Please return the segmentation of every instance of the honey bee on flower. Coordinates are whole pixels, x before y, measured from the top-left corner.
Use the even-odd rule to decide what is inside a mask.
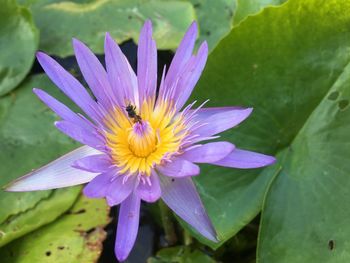
[[[204,163],[241,169],[262,167],[271,164],[275,161],[273,157],[236,148],[232,143],[224,141],[206,142],[218,138],[217,134],[238,125],[250,115],[252,108],[223,107],[205,108],[204,103],[194,109],[194,102],[184,106],[203,71],[208,55],[207,43],[203,42],[194,56],[193,51],[197,33],[197,26],[195,22],[189,28],[178,48],[168,70],[164,69],[157,92],[157,51],[155,42],[152,37],[152,26],[150,21],[146,21],[141,32],[138,49],[137,75],[135,74],[121,50],[107,32],[105,42],[105,54],[106,70],[93,53],[81,42],[74,39],[73,44],[78,64],[85,79],[95,98],[91,97],[87,90],[71,75],[49,56],[41,52],[37,52],[37,59],[51,80],[84,112],[87,117],[75,112],[42,90],[34,89],[35,94],[62,119],[54,124],[59,130],[84,145],[47,165],[15,181],[7,187],[7,191],[30,191],[52,189],[87,183],[83,191],[86,196],[93,198],[105,198],[110,206],[120,205],[115,251],[117,258],[121,261],[125,260],[133,247],[138,232],[140,201],[155,202],[160,198],[180,217],[206,238],[215,242],[217,238],[215,230],[204,208],[191,177],[200,174],[198,163]]]

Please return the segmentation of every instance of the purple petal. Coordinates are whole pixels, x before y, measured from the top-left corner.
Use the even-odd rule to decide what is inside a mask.
[[[179,109],[183,106],[190,96],[205,66],[208,55],[208,47],[206,42],[203,42],[198,51],[197,55],[191,59],[180,74],[181,76],[178,81],[174,96],[174,98],[176,101],[176,108]]]
[[[236,148],[235,150],[223,159],[216,162],[213,162],[213,164],[221,166],[244,169],[255,168],[257,168],[262,167],[270,165],[274,163],[276,159],[274,157],[254,152],[238,149]]]
[[[251,108],[247,108],[245,109],[241,109],[223,110],[222,112],[211,114],[213,115],[205,114],[201,114],[201,110],[199,110],[199,114],[195,117],[195,121],[198,121],[204,123],[208,123],[200,127],[194,131],[194,133],[204,137],[206,137],[214,135],[224,131],[237,125],[246,119],[251,113],[253,109]]]
[[[157,170],[164,175],[172,177],[181,177],[194,176],[199,174],[200,173],[200,169],[198,165],[194,164],[191,162],[181,158],[177,158],[169,162],[165,163],[167,164],[157,166]]]
[[[245,108],[237,106],[229,106],[227,107],[210,107],[191,110],[189,110],[189,112],[196,111],[196,115],[197,115],[199,119],[204,119],[209,117],[214,114],[228,112],[234,110],[244,110]]]
[[[162,198],[167,205],[180,217],[189,224],[202,235],[206,238],[212,241],[217,242],[216,233],[214,228],[207,214],[194,185],[191,178],[169,178],[164,176],[160,176],[162,194]]]
[[[150,177],[150,184],[147,182],[139,182],[139,184],[136,190],[137,195],[143,200],[147,202],[153,202],[157,201],[160,197],[161,196],[161,192],[159,180],[157,173],[153,170],[152,171]]]
[[[107,74],[100,62],[90,49],[84,44],[77,39],[73,39],[73,45],[75,52],[76,58],[84,78],[95,96],[100,103],[107,109],[111,109],[115,103],[113,103],[114,94],[112,93],[112,89],[108,80]]]
[[[87,120],[83,120],[80,116],[72,111],[65,105],[44,91],[40,89],[33,89],[33,91],[39,98],[41,100],[59,116],[64,120],[74,123],[82,127],[83,128],[91,131],[93,126],[93,124],[88,125]]]
[[[85,88],[70,74],[57,63],[57,62],[47,55],[41,52],[37,52],[37,58],[39,62],[49,77],[55,84],[58,87],[73,101],[89,116],[96,121],[100,121],[101,117],[98,104],[93,100]]]
[[[62,132],[80,143],[88,145],[96,149],[100,149],[103,147],[104,143],[102,138],[97,133],[93,133],[87,130],[86,130],[79,126],[74,123],[73,123],[66,121],[57,121],[56,123],[55,121],[55,126]]]
[[[85,157],[74,162],[72,166],[79,169],[91,172],[101,173],[104,172],[109,169],[112,165],[110,158],[105,154],[100,154],[98,155],[94,155]]]
[[[208,163],[218,161],[222,159],[234,150],[235,146],[232,144],[228,142],[211,142],[213,143],[208,143],[204,145],[197,147],[185,152],[181,157],[192,162],[199,163]]]
[[[115,247],[115,252],[116,256],[119,261],[124,261],[128,256],[135,242],[137,236],[139,224],[140,199],[137,195],[133,193],[122,203],[120,207],[118,220],[117,233]]]
[[[144,25],[140,35],[138,46],[138,52],[137,73],[138,85],[140,97],[140,105],[142,105],[144,99],[151,98],[155,96],[157,81],[157,51],[155,42],[152,38],[152,24],[150,20],[147,20]]]
[[[138,105],[139,100],[138,95],[137,80],[136,76],[123,53],[122,52],[119,47],[107,32],[105,40],[105,58],[108,77],[109,81],[112,85],[113,91],[116,94],[119,101],[119,105],[125,106],[127,102],[131,102]]]
[[[83,171],[75,169],[71,165],[77,160],[87,156],[97,154],[101,152],[87,146],[83,146],[67,154],[52,162],[47,165],[40,168],[10,183],[5,189],[7,191],[13,191],[17,192],[24,191],[31,191],[53,189],[76,185],[85,183],[91,181],[98,174]]]
[[[109,206],[114,206],[119,204],[125,200],[135,188],[136,179],[136,175],[131,175],[126,181],[124,175],[120,175],[113,179],[113,180],[109,187],[108,192],[106,196],[106,199]]]
[[[193,22],[185,34],[178,48],[177,49],[173,59],[170,65],[165,81],[165,86],[170,87],[172,83],[174,83],[178,77],[179,73],[184,67],[187,63],[191,57],[197,35],[197,23]],[[165,92],[165,90],[162,91]]]
[[[84,195],[85,195],[90,198],[101,198],[106,196],[108,192],[108,190],[114,177],[118,175],[115,169],[111,169],[97,176],[84,187],[83,191]]]

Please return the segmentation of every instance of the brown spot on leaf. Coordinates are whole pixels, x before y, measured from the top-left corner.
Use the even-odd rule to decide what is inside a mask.
[[[106,233],[103,228],[99,227],[97,228],[96,228],[85,237],[86,242],[85,243],[89,250],[94,251],[100,251],[102,250],[103,242],[104,241],[106,237]]]

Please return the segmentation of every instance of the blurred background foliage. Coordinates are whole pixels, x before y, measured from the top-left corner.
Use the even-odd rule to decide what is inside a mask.
[[[33,95],[32,88],[40,87],[72,107],[72,103],[60,93],[34,63],[36,50],[42,50],[56,57],[75,75],[80,78],[73,56],[72,37],[82,40],[103,60],[103,44],[105,32],[110,32],[135,65],[135,47],[142,24],[149,17],[152,21],[161,63],[169,63],[172,55],[187,28],[193,20],[198,20],[200,32],[197,43],[206,40],[211,51],[205,71],[191,99],[202,101],[210,99],[209,106],[254,106],[254,114],[238,128],[224,133],[222,137],[246,149],[277,155],[278,163],[270,168],[245,171],[203,165],[201,175],[196,180],[197,187],[220,238],[220,242],[216,244],[204,239],[181,220],[173,221],[177,240],[171,245],[166,238],[160,221],[157,204],[143,206],[139,238],[128,262],[181,262],[258,262],[263,263],[350,262],[350,227],[347,221],[350,216],[350,163],[349,103],[350,97],[350,0],[115,0],[83,0],[69,1],[47,0],[0,0],[0,182],[1,186],[75,148],[79,145],[58,132],[52,124],[58,118]],[[81,195],[81,187],[26,193],[8,193],[0,190],[0,262],[114,262],[113,248],[116,210],[111,212],[103,200],[87,199]]]

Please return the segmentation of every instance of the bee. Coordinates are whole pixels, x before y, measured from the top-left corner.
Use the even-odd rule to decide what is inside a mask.
[[[135,110],[136,110],[136,106],[129,104],[125,107],[126,112],[127,110],[128,116],[129,118],[133,120],[134,123],[139,122],[139,124],[142,120],[141,117],[137,114]]]

